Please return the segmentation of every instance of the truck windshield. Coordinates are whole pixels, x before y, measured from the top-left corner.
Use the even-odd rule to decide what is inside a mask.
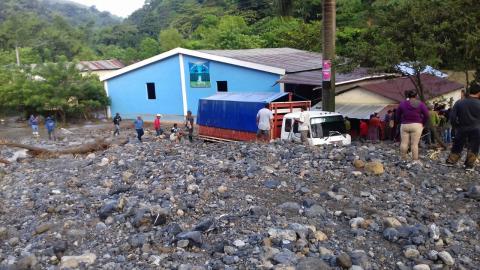
[[[332,135],[338,135],[338,133],[345,134],[346,132],[344,120],[342,116],[339,115],[335,116],[329,116],[313,118],[310,119],[312,135],[312,138],[319,138],[328,137],[332,132]]]

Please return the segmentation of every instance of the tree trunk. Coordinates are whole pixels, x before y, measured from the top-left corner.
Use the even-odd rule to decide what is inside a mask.
[[[334,112],[335,110],[335,68],[333,63],[335,59],[336,19],[336,0],[323,0],[323,55],[324,69],[322,70],[324,74],[323,78],[322,87],[322,110]],[[326,64],[331,66],[329,77],[331,78],[327,78],[326,73],[329,70],[325,70]]]
[[[20,61],[20,56],[19,49],[18,45],[15,46],[15,50],[16,58],[17,66],[20,66],[21,62]]]

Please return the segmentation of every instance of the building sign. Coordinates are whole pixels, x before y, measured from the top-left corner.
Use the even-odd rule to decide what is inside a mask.
[[[331,60],[327,60],[325,58],[322,63],[322,67],[323,81],[331,81],[332,73],[331,75],[331,70],[332,64]]]
[[[189,63],[190,77],[190,86],[193,88],[210,88],[211,86],[209,68],[209,63],[210,62],[206,61],[205,62],[201,62]]]

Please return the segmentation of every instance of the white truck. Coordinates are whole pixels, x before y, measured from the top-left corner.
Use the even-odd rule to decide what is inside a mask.
[[[309,145],[323,145],[327,144],[340,145],[347,145],[351,144],[351,136],[346,133],[344,118],[341,114],[322,111],[308,111],[310,119],[308,138]],[[301,112],[295,112],[284,115],[283,120],[281,134],[281,139],[290,141],[301,142],[301,137],[298,129],[300,114]]]

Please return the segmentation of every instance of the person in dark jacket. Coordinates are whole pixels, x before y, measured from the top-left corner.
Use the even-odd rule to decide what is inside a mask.
[[[407,91],[407,100],[401,102],[397,110],[397,119],[399,119],[401,124],[400,131],[401,138],[400,151],[402,159],[406,159],[409,146],[412,152],[412,157],[414,162],[418,162],[419,156],[418,151],[419,143],[424,126],[426,125],[429,118],[429,113],[425,104],[417,99],[417,93],[414,91]]]
[[[191,111],[188,111],[185,120],[185,127],[188,132],[188,138],[190,143],[194,142],[193,141],[194,122],[194,118]]]
[[[460,100],[455,104],[450,113],[450,122],[456,128],[456,133],[451,152],[445,163],[453,165],[458,162],[464,147],[467,146],[467,156],[465,162],[465,166],[468,171],[473,169],[479,153],[480,143],[480,82],[474,82],[470,87],[470,94],[464,99]]]
[[[116,136],[120,134],[120,123],[122,120],[122,119],[119,114],[118,111],[113,119],[114,127],[114,136]]]

